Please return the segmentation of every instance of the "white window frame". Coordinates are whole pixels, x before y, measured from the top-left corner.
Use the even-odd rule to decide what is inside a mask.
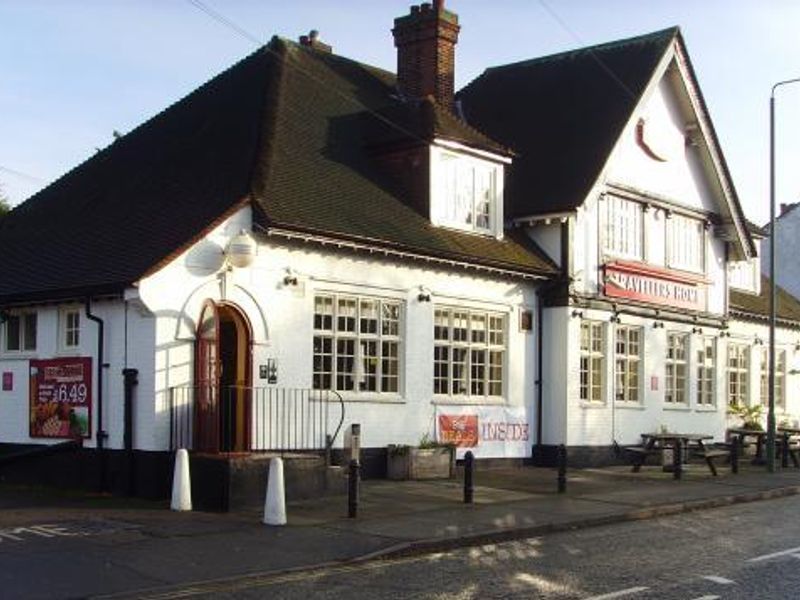
[[[503,166],[494,162],[448,150],[432,147],[431,176],[431,219],[434,224],[484,235],[502,237],[502,204]],[[482,190],[485,196],[482,200],[479,196]]]
[[[404,301],[395,299],[346,293],[331,293],[321,292],[314,295],[313,310],[312,389],[330,389],[346,395],[394,398],[402,396],[403,388],[403,347],[405,312]],[[320,312],[321,302],[330,302],[330,312]],[[352,353],[346,353],[345,345],[352,346]],[[374,346],[374,353],[368,353],[370,344]],[[350,360],[350,369],[341,368]],[[344,309],[352,305],[352,312]],[[370,382],[374,382],[374,389],[370,389]]]
[[[604,384],[606,367],[605,324],[599,321],[583,320],[580,327],[579,399],[584,402],[603,403],[605,399],[605,388]]]
[[[727,346],[726,392],[728,405],[748,406],[749,378],[749,348],[746,343],[730,342]],[[735,382],[736,391],[733,390]]]
[[[82,324],[81,311],[79,308],[66,308],[59,311],[59,331],[60,349],[68,351],[73,351],[79,349],[80,345],[81,331]],[[73,322],[73,317],[78,320]]]
[[[782,409],[785,407],[786,375],[785,377],[786,359],[786,350],[781,348],[775,348],[776,359],[775,380],[775,406]],[[769,355],[769,347],[762,347],[760,354],[760,401],[763,406],[768,406]]]
[[[639,261],[644,261],[646,244],[645,231],[645,207],[642,203],[607,193],[602,198],[600,203],[602,231],[601,241],[603,255]]]
[[[462,399],[466,398],[499,401],[504,398],[507,381],[506,358],[508,354],[508,317],[507,313],[454,306],[435,305],[434,310],[434,368],[433,393],[436,398]],[[483,325],[480,330],[474,325],[482,321]],[[476,360],[482,352],[483,361]],[[457,354],[463,356],[463,360],[457,360]]]
[[[615,358],[614,373],[614,401],[623,404],[642,404],[643,393],[642,374],[644,331],[641,326],[625,325],[617,325],[614,330],[614,354]],[[634,332],[637,339],[635,351],[632,351]]]
[[[733,288],[754,294],[760,294],[760,257],[754,257],[748,260],[732,262],[728,262],[728,276],[729,286]]]
[[[664,400],[667,405],[673,406],[678,405],[687,406],[689,398],[689,358],[690,354],[689,345],[689,334],[684,332],[667,332],[667,351],[665,359],[665,393]]]
[[[716,376],[716,342],[714,338],[709,336],[700,336],[696,342],[698,346],[696,353],[697,360],[696,365],[696,371],[697,375],[696,384],[696,402],[699,407],[714,407],[716,404],[715,400]],[[710,357],[708,351],[710,348]]]
[[[38,312],[29,310],[9,311],[3,324],[2,345],[3,352],[7,354],[28,354],[37,352],[38,340]],[[18,324],[18,339],[19,347],[13,349],[9,345],[10,340],[9,336],[12,320],[16,320]],[[29,329],[30,322],[32,325],[32,335]]]
[[[672,214],[667,218],[666,233],[667,246],[666,251],[666,265],[671,268],[698,273],[705,273],[706,265],[707,228],[705,222],[701,219],[680,214]]]

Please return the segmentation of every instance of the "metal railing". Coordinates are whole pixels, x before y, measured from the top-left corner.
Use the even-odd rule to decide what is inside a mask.
[[[338,392],[327,390],[295,389],[264,387],[198,385],[184,385],[169,388],[169,445],[171,450],[182,448],[206,452],[299,451],[329,451],[341,428],[344,418],[344,404]]]

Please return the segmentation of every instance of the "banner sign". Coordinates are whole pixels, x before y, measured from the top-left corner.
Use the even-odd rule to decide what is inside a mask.
[[[30,436],[38,438],[91,438],[90,430],[92,397],[91,393],[92,371],[92,358],[77,357],[30,361],[30,385],[29,389],[30,411]]]
[[[691,279],[684,279],[669,272],[662,272],[649,269],[637,269],[628,265],[611,263],[604,265],[604,292],[606,296],[626,298],[675,307],[696,310],[703,310],[705,306],[705,290],[695,281]]]
[[[436,433],[438,442],[454,444],[456,448],[457,458],[462,459],[467,450],[471,450],[476,458],[523,458],[531,456],[531,429],[524,407],[488,406],[438,406],[436,412]]]

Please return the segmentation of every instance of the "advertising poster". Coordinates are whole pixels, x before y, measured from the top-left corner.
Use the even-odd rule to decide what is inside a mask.
[[[523,458],[531,456],[531,431],[524,407],[488,406],[438,406],[436,413],[437,442],[455,444],[457,458],[462,459],[467,450],[471,450],[476,458]]]
[[[92,362],[91,358],[77,357],[30,361],[30,436],[38,438],[90,438]]]

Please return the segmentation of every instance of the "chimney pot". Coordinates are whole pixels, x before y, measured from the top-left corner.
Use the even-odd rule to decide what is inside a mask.
[[[299,42],[302,46],[323,52],[332,53],[332,48],[330,45],[326,44],[319,39],[319,31],[313,28],[308,35],[301,35],[299,38]]]

